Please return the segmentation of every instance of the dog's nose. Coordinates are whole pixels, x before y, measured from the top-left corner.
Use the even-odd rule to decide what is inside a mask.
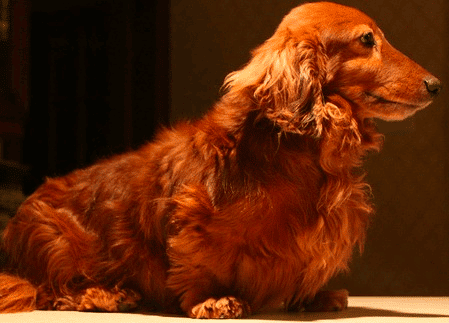
[[[440,80],[434,77],[429,77],[424,80],[424,82],[428,91],[429,92],[433,95],[438,95],[442,88],[442,84]]]

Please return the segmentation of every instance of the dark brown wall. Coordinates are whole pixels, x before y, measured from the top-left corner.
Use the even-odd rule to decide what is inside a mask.
[[[373,189],[377,212],[369,231],[365,251],[362,257],[355,256],[349,276],[340,278],[331,283],[331,287],[348,287],[353,294],[366,295],[449,295],[449,207],[448,160],[449,130],[446,124],[449,116],[447,104],[449,97],[446,89],[433,105],[409,119],[399,123],[378,122],[379,128],[387,137],[381,154],[372,156],[366,164],[368,179]],[[285,14],[300,2],[294,1],[261,0],[253,1],[229,0],[225,1],[195,0],[172,0],[171,16],[172,110],[172,121],[199,116],[219,97],[219,89],[226,74],[238,68],[249,60],[249,51],[269,37]],[[375,1],[342,0],[336,2],[357,7],[375,19],[393,45],[436,75],[440,77],[445,85],[449,84],[448,48],[449,24],[449,4],[445,1],[419,1],[415,0]]]
[[[30,59],[29,92],[30,100],[24,132],[24,148],[22,161],[30,169],[24,181],[24,192],[29,195],[48,176],[54,176],[64,174],[74,169],[88,165],[103,157],[137,147],[150,140],[159,125],[169,123],[169,3],[165,0],[64,0],[33,0],[29,20],[29,44]]]

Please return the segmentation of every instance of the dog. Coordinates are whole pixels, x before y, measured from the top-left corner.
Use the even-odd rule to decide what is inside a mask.
[[[373,119],[401,120],[428,106],[443,87],[438,79],[391,46],[373,20],[358,10],[333,3],[323,2],[305,4],[293,9],[283,20],[271,38],[255,49],[249,64],[225,77],[223,96],[205,116],[197,121],[180,123],[172,129],[162,129],[154,140],[137,150],[109,158],[60,178],[49,179],[23,203],[4,231],[1,248],[9,260],[0,276],[0,312],[14,312],[38,309],[92,311],[125,311],[139,308],[170,313],[182,312],[192,318],[237,318],[280,306],[288,310],[340,310],[347,306],[348,291],[321,291],[322,286],[336,274],[346,270],[354,248],[363,246],[366,228],[373,212],[368,185],[365,181],[360,161],[369,153],[381,150],[383,136],[377,132]]]

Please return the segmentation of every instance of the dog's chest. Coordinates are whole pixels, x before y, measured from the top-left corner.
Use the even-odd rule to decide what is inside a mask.
[[[326,232],[306,232],[295,236],[287,234],[282,238],[278,236],[270,242],[267,238],[251,243],[250,249],[258,252],[243,255],[238,265],[237,276],[237,287],[244,298],[251,300],[252,308],[270,308],[277,307],[282,303],[289,303],[293,301],[304,300],[313,296],[334,275],[345,268],[352,251],[352,246],[335,243],[330,236],[326,236]]]

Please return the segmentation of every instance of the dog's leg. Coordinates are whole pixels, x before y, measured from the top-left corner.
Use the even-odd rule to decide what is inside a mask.
[[[236,258],[239,249],[234,239],[228,239],[236,235],[229,226],[223,226],[221,222],[216,222],[215,218],[220,218],[212,204],[207,192],[204,188],[191,187],[186,189],[175,198],[177,205],[176,212],[172,215],[170,227],[170,237],[168,241],[168,252],[170,267],[167,283],[168,288],[179,298],[181,309],[189,316],[195,318],[239,318],[249,314],[249,307],[246,302],[234,297],[232,288]]]
[[[112,289],[108,289],[101,287],[94,287],[83,290],[81,293],[74,296],[66,296],[56,299],[53,305],[54,309],[58,310],[87,311],[123,312],[136,308],[141,297],[139,294],[132,290],[126,289],[120,289],[116,287]]]
[[[323,312],[340,311],[346,309],[348,306],[348,296],[349,294],[347,290],[341,289],[342,290],[330,291],[319,291],[311,301],[304,304],[304,310],[312,312]]]
[[[193,318],[238,318],[245,317],[250,314],[250,308],[247,302],[236,297],[232,296],[232,291],[225,282],[228,278],[226,264],[223,263],[223,272],[217,272],[213,273],[207,267],[207,263],[213,261],[213,257],[206,259],[204,254],[201,258],[205,264],[197,264],[193,263],[194,259],[190,258],[187,265],[180,261],[176,263],[172,262],[175,267],[171,271],[167,280],[167,286],[180,298],[180,306],[184,313]],[[206,250],[202,250],[203,255]],[[216,268],[221,268],[217,264]],[[218,275],[224,275],[219,278]]]

